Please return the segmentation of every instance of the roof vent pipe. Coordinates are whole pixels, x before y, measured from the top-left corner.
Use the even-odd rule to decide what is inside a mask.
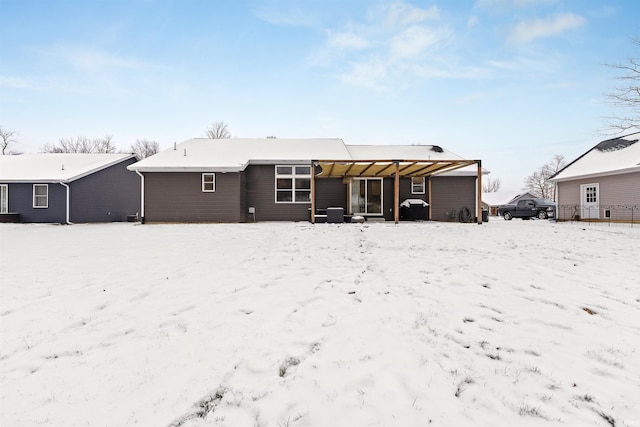
[[[177,144],[178,143],[174,142],[174,151],[177,150]]]
[[[187,156],[187,151],[185,147],[184,152],[184,156]]]
[[[64,164],[62,164],[61,169],[61,170],[65,170]]]

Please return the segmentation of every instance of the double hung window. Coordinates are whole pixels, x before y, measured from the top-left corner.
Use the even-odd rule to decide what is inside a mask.
[[[215,174],[213,173],[203,173],[202,176],[202,192],[215,192]]]
[[[411,193],[414,194],[425,194],[425,178],[423,177],[412,177],[411,180]]]
[[[48,184],[33,184],[33,208],[48,208]]]
[[[8,185],[4,184],[5,185],[0,185],[0,214],[4,214],[8,213]]]

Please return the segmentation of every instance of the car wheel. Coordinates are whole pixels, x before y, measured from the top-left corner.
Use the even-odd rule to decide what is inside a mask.
[[[548,216],[546,212],[544,211],[539,211],[537,217],[542,220],[544,220],[548,218]]]
[[[507,211],[508,212],[504,212],[503,216],[505,220],[511,220],[513,217],[511,213]]]

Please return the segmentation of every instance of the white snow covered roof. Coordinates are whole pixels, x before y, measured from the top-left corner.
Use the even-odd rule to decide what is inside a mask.
[[[0,157],[0,182],[69,182],[73,181],[131,158],[136,158],[135,154],[103,154],[67,153],[44,153],[40,154],[6,155]]]
[[[347,161],[364,160],[465,160],[459,156],[434,145],[345,145],[342,139],[334,138],[303,139],[255,138],[247,139],[243,138],[221,139],[193,138],[127,167],[142,172],[173,172],[182,171],[227,172],[238,172],[243,170],[250,164],[265,164],[307,162],[314,160],[343,160]],[[477,168],[473,166],[448,172],[452,174],[477,175]]]
[[[640,171],[640,132],[607,140],[601,142],[571,163],[549,179],[558,182],[575,179],[627,173]]]
[[[269,138],[245,139],[241,138],[223,139],[193,138],[129,166],[129,169],[143,172],[184,171],[237,172],[244,170],[250,163],[255,164],[291,163],[312,160],[316,158],[348,158],[349,155],[341,139],[289,139]]]
[[[391,159],[402,160],[464,160],[463,158],[438,146],[432,145],[348,145],[347,148],[351,156],[351,160],[387,160]]]
[[[444,161],[467,160],[462,157],[437,145],[347,145],[347,149],[351,155],[351,160],[422,160],[433,161],[446,160]],[[477,165],[472,165],[455,169],[441,174],[442,175],[477,176]],[[487,170],[483,169],[483,174],[489,174]]]

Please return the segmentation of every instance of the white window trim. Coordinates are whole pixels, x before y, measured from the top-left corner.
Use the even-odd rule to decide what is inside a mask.
[[[202,192],[215,192],[216,190],[216,180],[215,173],[202,173],[202,177],[201,188]],[[205,184],[212,184],[213,188],[210,190],[205,189]],[[209,181],[205,181],[205,176],[211,176],[213,180]]]
[[[5,214],[9,212],[8,205],[8,185],[6,184],[0,184],[0,214]]]
[[[33,208],[40,209],[44,209],[48,208],[48,198],[49,194],[48,189],[48,184],[33,184],[32,191],[32,200]],[[46,195],[40,195],[36,196],[35,191],[36,187],[45,187],[46,189]],[[45,198],[46,202],[47,203],[43,206],[36,206],[36,197],[43,198]]]
[[[412,177],[411,180],[411,194],[426,194],[426,181],[425,177]],[[416,178],[421,178],[422,180],[422,191],[416,191],[414,186],[413,179],[415,179]]]
[[[312,166],[308,164],[296,164],[294,165],[276,165],[274,169],[275,174],[274,185],[274,200],[276,204],[310,204],[312,201],[295,201],[297,190],[295,187],[296,178],[306,179],[305,178],[311,179]],[[277,183],[278,179],[292,179],[292,186],[291,190],[285,190],[291,192],[292,201],[278,201],[278,194],[286,191],[277,189]],[[278,174],[278,167],[292,167],[292,174]],[[296,168],[298,167],[309,168],[310,174],[296,174]],[[299,191],[310,192],[310,189],[301,188]]]

